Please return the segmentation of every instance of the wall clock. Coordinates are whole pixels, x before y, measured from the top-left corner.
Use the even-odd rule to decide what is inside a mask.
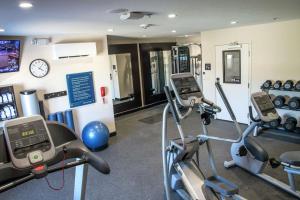
[[[30,71],[30,72],[34,77],[39,78],[45,77],[49,72],[50,68],[48,64],[45,60],[41,59],[37,59],[32,61],[29,67]]]

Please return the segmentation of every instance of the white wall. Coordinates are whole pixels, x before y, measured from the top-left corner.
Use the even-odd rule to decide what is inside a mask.
[[[203,55],[203,69],[205,72],[204,79],[204,92],[207,98],[215,100],[215,88],[214,84],[215,80],[215,67],[216,65],[215,50],[216,45],[220,45],[232,43],[232,42],[247,43],[251,44],[251,56],[252,70],[250,74],[251,78],[251,92],[259,91],[262,83],[267,79],[276,80],[285,80],[289,79],[296,80],[300,80],[300,55],[299,57],[300,49],[300,20],[291,20],[293,21],[280,22],[265,24],[241,27],[217,30],[201,32],[201,39]],[[205,71],[204,67],[205,63],[212,63],[212,71]],[[231,96],[235,94],[227,94]]]
[[[215,49],[216,45],[228,44],[236,41],[240,43],[249,43],[252,47],[252,53],[251,57],[252,61],[251,84],[251,92],[258,91],[264,80],[269,79],[273,80],[300,79],[300,58],[299,54],[300,50],[300,20],[295,20],[291,21],[249,26],[202,32],[201,35],[201,39],[203,55],[203,68],[205,63],[212,63],[212,71],[206,71],[204,87],[205,92],[211,99],[215,98],[214,92],[215,70],[216,59],[215,58]]]
[[[19,91],[25,89],[34,89],[38,90],[38,95],[39,99],[44,100],[43,95],[45,93],[50,93],[60,91],[67,90],[66,74],[92,71],[93,73],[95,91],[96,103],[74,108],[77,128],[77,133],[80,133],[84,126],[89,122],[95,120],[102,120],[109,128],[111,133],[116,130],[113,112],[112,100],[110,91],[108,91],[105,104],[103,104],[100,95],[100,87],[103,86],[110,88],[110,82],[109,78],[110,68],[109,59],[107,49],[107,40],[106,36],[81,36],[77,35],[71,36],[53,36],[51,45],[44,46],[35,46],[31,45],[31,37],[26,37],[18,38],[22,40],[21,59],[21,66],[19,72],[12,73],[0,74],[0,85],[8,85],[13,84],[15,87],[17,100],[19,101]],[[52,44],[66,42],[97,42],[97,56],[89,58],[78,58],[67,60],[53,60],[52,48]],[[46,77],[39,79],[32,76],[29,71],[29,66],[32,60],[37,59],[38,58],[44,59],[50,64],[50,72]],[[65,96],[44,101],[46,113],[53,113],[59,111],[63,111],[70,108],[69,103],[68,96]],[[21,112],[21,107],[19,102],[18,108]],[[8,39],[16,39],[15,37],[11,37]],[[4,39],[2,36],[0,39]]]

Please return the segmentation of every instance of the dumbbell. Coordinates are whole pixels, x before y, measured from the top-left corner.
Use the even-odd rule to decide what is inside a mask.
[[[278,80],[274,83],[273,88],[276,89],[280,89],[282,85],[282,81]]]
[[[280,117],[277,119],[273,120],[269,122],[269,126],[272,128],[277,128],[281,123],[281,118]]]
[[[294,88],[295,86],[295,90],[300,91],[300,80],[295,84]]]
[[[284,124],[283,125],[283,126],[286,131],[290,131],[291,132],[296,130],[297,124],[297,119],[293,117],[287,117],[287,118]]]
[[[288,105],[290,109],[295,110],[300,108],[300,98],[298,97],[293,97],[289,99],[288,104]]]
[[[283,88],[286,90],[291,90],[293,88],[294,84],[295,83],[291,80],[288,80],[284,83]]]
[[[273,103],[275,107],[279,108],[284,106],[287,101],[288,103],[289,98],[290,97],[286,96],[278,95],[280,96],[276,96],[273,100]]]
[[[262,88],[265,89],[270,89],[270,88],[272,85],[272,81],[271,80],[267,80],[263,83]]]

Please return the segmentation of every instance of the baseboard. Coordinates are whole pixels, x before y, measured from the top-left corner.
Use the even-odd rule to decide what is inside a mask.
[[[119,117],[124,115],[136,112],[142,110],[150,108],[158,105],[163,104],[167,102],[167,100],[162,100],[164,101],[160,101],[152,104],[146,105],[145,106],[133,109],[119,113],[114,114],[115,117]]]
[[[115,130],[114,132],[110,132],[110,135],[108,136],[113,137],[117,135],[117,132]]]

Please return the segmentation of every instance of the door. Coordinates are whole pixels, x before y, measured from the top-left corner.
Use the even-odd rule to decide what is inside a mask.
[[[108,47],[110,62],[110,71],[111,87],[114,110],[115,116],[123,112],[138,108],[142,105],[141,101],[140,82],[139,72],[138,57],[137,44],[122,44],[120,45],[109,45]]]
[[[175,43],[148,43],[146,44],[140,44],[140,48],[141,62],[143,74],[143,82],[145,98],[145,104],[147,105],[157,103],[166,100],[164,92],[164,86],[169,85],[169,77],[172,71],[171,47],[175,45]]]
[[[230,45],[216,46],[216,77],[220,79],[220,83],[236,116],[238,122],[247,124],[249,123],[248,114],[248,108],[250,100],[250,87],[249,89],[250,81],[249,75],[250,73],[250,51],[249,44]],[[232,121],[229,114],[217,90],[216,92],[216,100],[217,104],[221,106],[222,112],[217,114],[217,119],[227,120]]]

